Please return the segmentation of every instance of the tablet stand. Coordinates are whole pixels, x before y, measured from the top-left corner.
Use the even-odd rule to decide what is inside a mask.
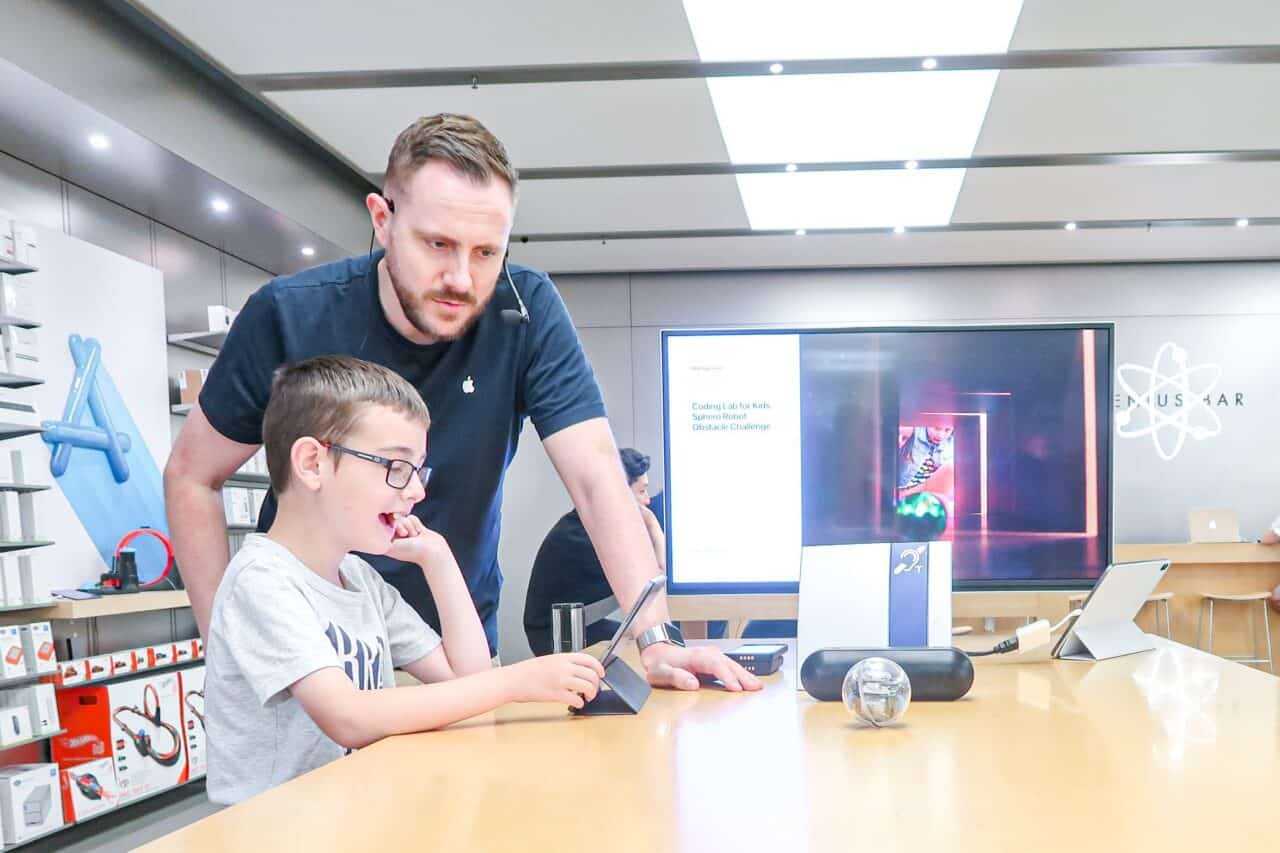
[[[605,668],[605,675],[601,682],[601,687],[595,699],[585,704],[582,709],[574,709],[573,713],[585,716],[636,714],[646,701],[652,690],[645,677],[637,673],[618,657],[614,657]]]

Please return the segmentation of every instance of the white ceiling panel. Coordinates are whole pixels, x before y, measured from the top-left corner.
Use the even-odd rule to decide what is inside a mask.
[[[1229,163],[1210,165],[1135,166],[970,169],[954,212],[952,222],[979,222],[1134,219],[1157,218],[1180,219],[1258,217],[1280,217],[1280,163]]]
[[[366,172],[381,173],[395,136],[414,119],[446,110],[474,115],[502,139],[518,168],[683,162],[726,162],[727,154],[704,80],[684,80],[538,84],[472,88],[462,87],[282,92],[272,94],[269,98]]]
[[[1268,259],[1280,256],[1280,227],[1176,228],[1141,230],[1015,232],[828,235],[735,237],[710,239],[598,241],[566,243],[531,244],[512,247],[512,260],[556,273],[582,272],[820,268],[829,267],[1009,264],[1237,259]]]
[[[633,231],[693,229],[748,228],[748,222],[734,176],[667,177],[529,181],[522,184],[514,230],[518,233],[582,233],[594,231]]]
[[[1280,147],[1280,111],[1274,108],[1280,88],[1280,66],[1239,65],[1233,66],[1136,67],[1094,69],[1005,71],[1000,74],[976,149],[976,155],[1091,152],[1232,149],[1271,149]]]
[[[1011,43],[1010,50],[1219,46],[1271,44],[1280,43],[1280,3],[1272,0],[1081,0],[1026,0]]]
[[[135,5],[148,10],[235,74],[246,74],[417,68],[440,68],[697,59],[680,0],[647,0],[639,3],[626,0],[539,0],[533,3],[510,0],[469,0],[465,3],[412,0],[220,0],[213,4],[190,0],[135,0]]]

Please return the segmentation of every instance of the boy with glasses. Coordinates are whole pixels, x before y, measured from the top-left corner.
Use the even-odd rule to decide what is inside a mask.
[[[414,386],[387,368],[349,357],[323,356],[281,368],[276,374],[262,427],[278,512],[268,533],[251,535],[229,564],[214,597],[207,649],[206,697],[210,755],[207,791],[212,802],[231,805],[387,736],[439,728],[510,702],[547,701],[579,707],[595,696],[603,672],[597,660],[583,654],[557,655],[493,669],[486,636],[459,567],[446,542],[410,512],[424,498],[431,469],[425,466],[429,414]],[[441,630],[439,636],[367,562],[350,552],[386,555],[419,566],[439,607]],[[393,690],[395,668],[403,668],[424,684]]]

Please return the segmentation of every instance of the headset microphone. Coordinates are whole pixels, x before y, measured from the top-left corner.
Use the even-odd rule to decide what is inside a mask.
[[[503,309],[500,313],[503,322],[512,327],[528,324],[530,319],[527,309],[511,277],[506,256],[504,256],[503,265],[503,271],[508,284],[514,296],[519,309]]]

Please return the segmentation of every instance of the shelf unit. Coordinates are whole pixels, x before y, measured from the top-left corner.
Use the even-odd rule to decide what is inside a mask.
[[[49,490],[53,487],[43,484],[34,484],[10,482],[0,482],[0,492],[35,493]]]
[[[73,684],[67,685],[56,685],[55,690],[69,690],[112,683],[138,677],[145,677],[156,673],[173,670],[179,670],[205,664],[205,658],[201,657],[182,661],[102,678],[91,679]]]
[[[66,729],[59,729],[59,730],[48,734],[36,736],[8,745],[0,746],[0,752],[13,749],[48,740],[56,736],[66,733]]]
[[[173,346],[207,355],[217,356],[226,338],[227,330],[220,331],[208,331],[168,334],[168,343]]]
[[[0,388],[15,389],[19,389],[33,387],[44,384],[45,381],[42,379],[4,372],[0,372]]]
[[[69,821],[58,827],[18,843],[3,846],[0,850],[7,851],[14,850],[33,843],[67,829],[85,824],[104,816],[114,814],[120,810],[133,805],[196,783],[204,783],[207,777],[201,774],[196,778],[133,798],[103,811],[75,821]]]
[[[33,549],[50,546],[56,543],[52,541],[44,540],[0,540],[0,554],[18,551]]]
[[[0,327],[5,326],[10,326],[23,329],[40,329],[43,323],[25,318],[0,312]]]
[[[16,275],[38,272],[38,267],[33,266],[6,258],[0,258],[0,273]]]
[[[0,613],[12,613],[38,610],[53,606],[57,603],[51,599],[47,600],[0,607]]]
[[[194,404],[188,403],[182,404],[173,404],[170,406],[171,414],[178,416],[185,416],[189,415],[193,408]]]

